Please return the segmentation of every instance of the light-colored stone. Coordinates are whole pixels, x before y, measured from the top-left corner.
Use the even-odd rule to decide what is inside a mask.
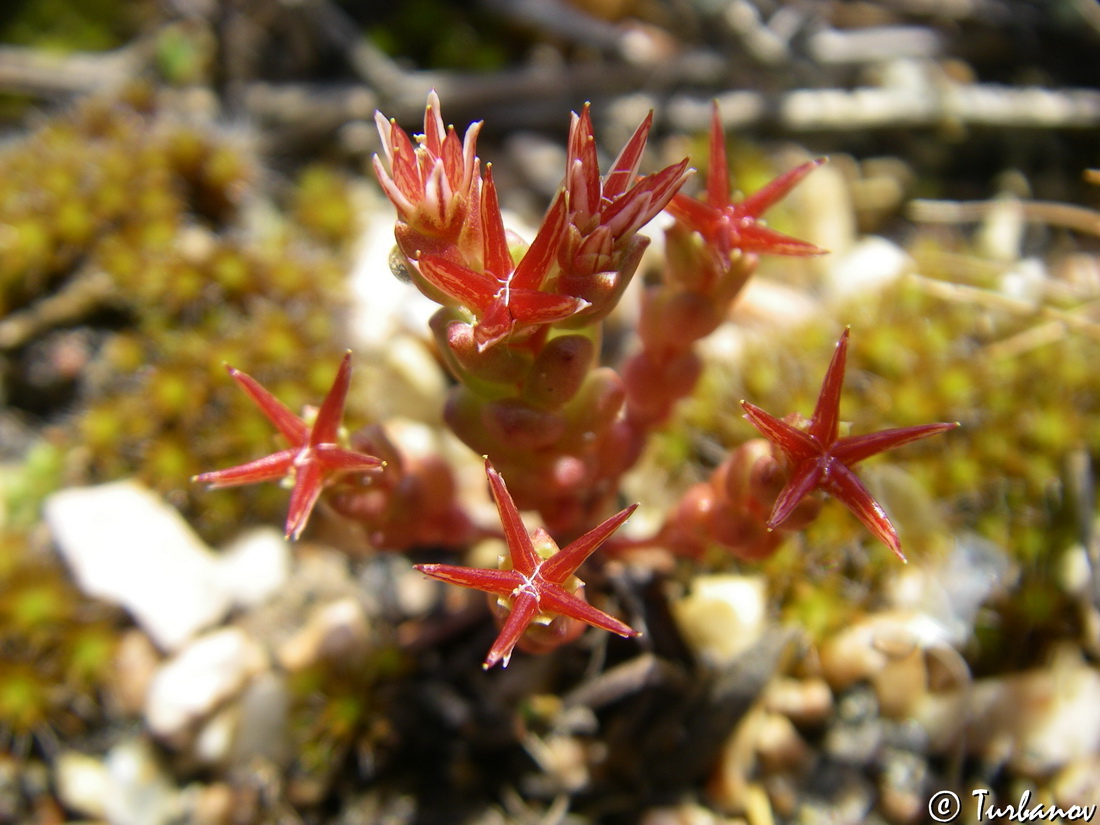
[[[58,547],[84,593],[123,606],[162,650],[176,650],[196,633],[224,618],[230,602],[220,585],[216,557],[191,529],[177,511],[136,481],[122,481],[95,487],[65,489],[47,498],[44,512]]]
[[[106,813],[106,801],[111,783],[110,775],[105,764],[97,758],[74,751],[65,751],[58,756],[55,765],[55,778],[59,799],[65,807],[80,814],[98,818],[104,817]]]
[[[842,299],[880,290],[914,268],[911,258],[900,246],[882,237],[869,236],[862,239],[846,252],[837,256],[830,256],[830,263],[827,272],[827,286],[831,295]]]
[[[290,574],[291,564],[291,554],[289,544],[276,528],[262,527],[245,532],[223,550],[218,560],[218,572],[222,588],[235,606],[248,608],[263,603],[285,585]]]
[[[292,697],[285,678],[281,674],[270,672],[258,675],[250,681],[239,701],[239,711],[236,730],[229,756],[232,763],[244,767],[256,756],[276,764],[281,764],[291,754],[287,734],[288,718]]]
[[[698,576],[691,581],[691,593],[673,603],[673,613],[684,637],[695,653],[712,665],[719,666],[730,663],[757,640],[765,628],[766,612],[766,589],[763,577],[718,574]]]
[[[179,809],[180,797],[159,766],[148,743],[140,738],[120,743],[109,751],[104,760],[111,780],[105,802],[106,819],[113,825],[162,825],[175,820]]]
[[[148,725],[155,734],[169,739],[183,733],[192,725],[212,712],[218,705],[238,692],[250,677],[263,670],[267,663],[265,653],[245,634],[237,628],[225,628],[199,638],[170,660],[163,664],[154,677],[146,701],[145,714]]]
[[[347,657],[361,654],[369,643],[369,625],[362,607],[356,599],[346,598],[319,607],[312,612],[304,627],[278,648],[277,658],[281,666],[291,672],[300,671],[322,660],[339,661]]]
[[[159,665],[161,658],[148,636],[144,632],[133,628],[123,633],[115,652],[113,671],[108,683],[113,697],[117,703],[120,711],[126,716],[138,715],[143,711],[149,687]]]

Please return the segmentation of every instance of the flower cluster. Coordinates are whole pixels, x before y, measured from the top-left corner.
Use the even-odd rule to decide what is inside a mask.
[[[639,174],[653,118],[643,120],[606,172],[601,175],[589,106],[571,117],[564,179],[529,245],[507,231],[490,165],[483,172],[475,150],[480,124],[470,125],[463,138],[444,123],[434,91],[426,107],[423,133],[411,138],[393,121],[377,115],[383,151],[373,164],[380,183],[397,211],[396,250],[416,287],[441,305],[430,325],[440,353],[457,382],[445,403],[444,418],[456,435],[481,456],[509,552],[497,570],[424,563],[416,568],[435,579],[487,592],[502,628],[483,665],[507,664],[514,649],[547,650],[575,638],[586,624],[629,638],[638,632],[588,602],[577,571],[632,513],[636,504],[608,517],[618,501],[620,478],[636,461],[649,435],[692,390],[703,366],[694,344],[719,327],[762,254],[813,256],[824,250],[764,226],[762,215],[823,161],[807,161],[741,201],[732,197],[720,113],[714,108],[705,196],[701,201],[680,192],[691,171],[687,159],[648,175]],[[763,435],[734,449],[707,481],[690,487],[654,537],[619,542],[620,549],[641,542],[694,558],[717,546],[740,558],[760,559],[775,551],[785,532],[806,526],[820,510],[819,489],[841,500],[873,534],[904,559],[896,529],[852,469],[866,457],[958,426],[941,423],[839,437],[839,406],[848,342],[847,330],[839,340],[811,418],[778,418],[745,401],[745,417]],[[218,487],[288,477],[293,483],[286,533],[297,538],[323,491],[336,513],[364,524],[373,546],[396,549],[426,546],[463,548],[497,531],[476,526],[457,501],[454,479],[443,461],[406,456],[376,424],[342,442],[339,425],[351,369],[346,355],[328,396],[310,420],[295,416],[245,373],[229,371],[288,441],[289,447],[246,465],[202,474],[196,479]],[[667,231],[664,275],[643,289],[637,347],[619,371],[598,363],[602,322],[621,299],[649,242],[639,231],[664,209],[675,219]],[[529,532],[520,516],[520,509],[538,510],[544,526]]]

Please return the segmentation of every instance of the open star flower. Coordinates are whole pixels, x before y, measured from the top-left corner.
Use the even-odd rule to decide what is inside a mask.
[[[424,120],[424,133],[417,136],[416,146],[393,119],[388,120],[378,111],[375,118],[387,164],[376,155],[373,159],[375,172],[385,192],[396,208],[401,221],[419,232],[454,242],[466,221],[470,208],[476,208],[477,189],[480,182],[479,163],[476,153],[476,141],[481,122],[472,123],[460,141],[453,126],[444,127],[438,96],[433,89],[428,97]]]
[[[482,190],[481,209],[484,271],[477,271],[437,254],[423,254],[418,261],[419,273],[434,287],[473,312],[477,319],[473,335],[479,350],[484,350],[507,338],[519,327],[554,323],[570,317],[588,306],[588,302],[580,298],[540,290],[550,271],[565,222],[566,199],[561,192],[548,211],[536,236],[517,265],[513,260],[505,231],[490,167],[487,171]]]
[[[821,488],[844,503],[876,537],[886,544],[904,562],[898,533],[880,504],[874,499],[853,470],[855,464],[873,455],[959,426],[958,422],[938,423],[890,429],[868,434],[838,438],[840,396],[844,376],[849,330],[845,329],[839,341],[823,382],[813,415],[804,430],[745,401],[741,402],[747,418],[762,434],[785,454],[791,463],[791,476],[777,498],[767,525],[772,530],[791,515],[800,501],[815,489]]]
[[[350,351],[343,359],[333,384],[317,412],[312,424],[295,415],[252,377],[227,365],[228,372],[290,443],[291,447],[245,464],[197,475],[192,480],[217,488],[235,486],[292,477],[293,485],[285,528],[286,537],[297,539],[305,527],[325,484],[335,476],[349,472],[371,472],[379,470],[385,462],[376,457],[342,447],[339,442],[339,431],[350,380]]]
[[[733,251],[799,256],[822,254],[823,250],[814,245],[768,228],[761,221],[763,214],[785,196],[810,172],[824,162],[823,158],[807,162],[779,176],[752,195],[738,202],[732,202],[724,135],[716,103],[713,110],[710,140],[710,154],[705,202],[677,193],[668,206],[668,212],[699,234],[728,260]]]
[[[560,550],[543,528],[528,532],[502,478],[486,458],[485,468],[504,531],[509,553],[508,569],[468,568],[444,564],[418,564],[415,568],[436,579],[493,594],[509,609],[501,630],[482,665],[487,669],[501,661],[506,668],[514,648],[532,625],[545,627],[560,617],[585,623],[625,637],[636,636],[637,632],[621,621],[590,605],[582,596],[583,582],[576,578],[575,570],[635,511],[637,504],[626,508]]]

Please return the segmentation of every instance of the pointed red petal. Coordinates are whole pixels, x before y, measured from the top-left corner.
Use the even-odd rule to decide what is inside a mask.
[[[527,324],[548,324],[564,320],[576,314],[590,305],[588,301],[571,296],[540,292],[529,290],[511,290],[509,304],[511,315],[517,322]]]
[[[467,183],[464,176],[463,157],[463,150],[462,143],[458,137],[453,126],[449,126],[443,142],[441,156],[446,176],[454,189],[459,190]]]
[[[742,401],[741,404],[750,423],[770,441],[781,449],[790,459],[796,463],[821,454],[823,448],[805,432],[771,415],[760,408],[746,401]]]
[[[499,280],[503,280],[516,269],[509,250],[495,186],[492,175],[492,167],[490,163],[486,169],[486,174],[483,182],[481,208],[484,236],[484,269]]]
[[[881,541],[891,548],[901,561],[905,562],[906,558],[901,550],[900,540],[896,530],[880,504],[874,499],[853,471],[838,461],[831,466],[823,488],[837,499],[845,504],[868,529]]]
[[[773,529],[781,525],[791,514],[799,503],[811,492],[820,485],[825,475],[822,462],[818,460],[807,460],[796,466],[787,483],[777,498],[767,523],[768,529]]]
[[[540,572],[542,578],[555,584],[562,585],[605,540],[628,519],[638,505],[634,504],[614,515],[563,548],[543,562]]]
[[[794,256],[811,256],[824,254],[825,250],[812,244],[777,231],[757,223],[752,219],[744,219],[739,223],[731,224],[729,247],[752,253]]]
[[[613,164],[603,184],[603,198],[613,201],[628,189],[636,176],[652,124],[653,114],[652,109],[625,145]]]
[[[306,443],[309,433],[309,426],[292,412],[280,401],[249,375],[227,365],[227,369],[230,375],[253,400],[265,415],[279,430],[290,443],[296,446],[300,446]]]
[[[679,193],[672,197],[665,209],[676,219],[692,230],[698,232],[708,239],[716,232],[718,226],[723,223],[725,216],[722,210],[683,194]]]
[[[593,129],[590,113],[590,104],[586,103],[577,119],[571,123],[569,146],[570,193],[571,197],[570,208],[574,211],[579,211],[589,215],[596,213],[600,205],[600,184],[598,162]]]
[[[508,338],[514,330],[516,323],[507,305],[498,298],[491,303],[487,311],[482,314],[473,328],[473,337],[479,353]]]
[[[803,164],[775,178],[759,190],[736,205],[738,213],[758,218],[785,196],[810,172],[825,162],[825,158],[819,158]]]
[[[566,221],[566,200],[564,190],[559,190],[558,194],[545,216],[537,234],[513,273],[509,283],[512,288],[536,290],[541,287],[554,263]]]
[[[510,597],[514,590],[524,582],[522,576],[514,570],[500,570],[463,567],[445,564],[418,564],[413,567],[428,576],[444,582],[495,594],[502,597]]]
[[[445,130],[441,114],[441,109],[438,96],[433,88],[428,96],[428,101],[425,109],[424,128],[424,144],[430,154],[434,157],[440,157]]]
[[[637,231],[660,212],[666,208],[690,173],[687,168],[690,160],[686,158],[680,162],[642,179],[627,193],[604,209],[601,214],[601,224],[612,228],[613,234],[618,238]]]
[[[958,427],[958,422],[950,422],[895,428],[858,436],[851,436],[838,440],[831,450],[831,454],[847,465],[851,466],[866,458],[881,452]]]
[[[434,286],[460,303],[478,313],[484,313],[491,304],[500,285],[498,281],[484,274],[448,260],[441,255],[425,254],[417,262],[422,276]]]
[[[541,611],[573,618],[624,637],[637,636],[641,633],[623,622],[594,607],[582,599],[558,586],[548,586],[542,590],[540,602]]]
[[[717,102],[712,103],[712,119],[710,137],[710,153],[707,180],[707,190],[706,197],[707,203],[715,207],[722,208],[730,204],[730,185],[725,137]]]
[[[391,167],[391,175],[398,188],[414,203],[418,201],[423,191],[423,183],[418,163],[415,149],[405,132],[394,124],[391,131],[391,144],[392,148]]]
[[[370,471],[380,469],[385,463],[382,459],[360,452],[341,448],[331,443],[322,443],[313,448],[317,461],[328,470],[337,471]]]
[[[200,474],[193,477],[194,482],[206,484],[213,488],[236,486],[284,478],[290,470],[299,450],[295,448],[281,451],[265,457],[240,465]]]
[[[350,382],[350,364],[351,352],[347,351],[343,358],[333,383],[318,411],[310,435],[309,444],[336,443]]]
[[[825,375],[812,418],[806,431],[815,438],[827,449],[837,440],[840,398],[844,377],[850,328],[846,327],[837,343],[832,359]]]
[[[491,490],[501,521],[513,568],[525,577],[533,576],[540,562],[530,537],[503,479],[486,457],[485,467]]]
[[[483,664],[484,669],[492,668],[497,662],[503,661],[503,667],[507,667],[513,650],[525,631],[540,611],[539,602],[531,592],[522,592],[514,599],[508,616],[497,638],[494,642]]]
[[[297,539],[305,527],[312,511],[321,493],[323,485],[323,471],[315,462],[305,462],[295,466],[295,482],[289,502],[285,531],[286,538]]]

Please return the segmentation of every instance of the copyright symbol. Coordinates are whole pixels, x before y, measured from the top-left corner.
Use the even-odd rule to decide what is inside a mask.
[[[947,789],[936,793],[928,801],[928,811],[930,816],[935,822],[946,823],[954,821],[959,815],[961,808],[960,800],[957,794]]]

